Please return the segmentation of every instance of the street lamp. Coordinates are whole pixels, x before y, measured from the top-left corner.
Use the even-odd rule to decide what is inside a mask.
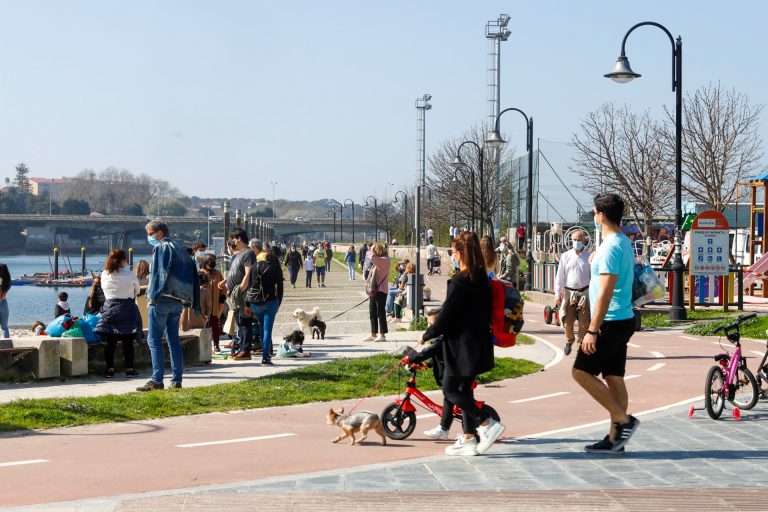
[[[272,186],[273,198],[273,219],[277,218],[276,217],[275,206],[275,185],[278,183],[276,182],[271,181],[269,182]]]
[[[375,240],[377,243],[378,239],[378,218],[377,199],[373,196],[368,196],[365,201],[365,206],[370,208],[368,200],[372,198],[375,220],[375,229],[376,231],[375,236]]]
[[[480,184],[480,219],[481,233],[484,216],[484,156],[482,148],[476,142],[467,140],[462,143],[457,150],[456,155],[451,163],[455,170],[463,166],[471,170],[471,191],[472,215],[471,220],[472,230],[476,232],[475,215],[475,176],[474,169],[463,161],[460,154],[461,148],[466,144],[470,144],[474,146],[478,153],[479,166]]]
[[[396,192],[394,198],[394,202],[398,202],[398,195],[402,193],[403,199],[403,204],[404,228],[403,239],[406,244],[407,242],[407,195],[403,190]]]
[[[533,218],[533,127],[533,118],[526,115],[522,110],[515,108],[508,108],[501,111],[496,118],[494,130],[487,135],[486,144],[492,147],[499,148],[506,143],[500,135],[500,119],[503,114],[509,111],[515,111],[522,115],[526,122],[527,134],[528,168],[528,180],[526,222],[527,223],[526,234],[526,254],[527,270],[525,290],[532,290],[533,272],[533,259],[531,241]]]
[[[340,223],[340,241],[343,242],[343,204],[333,199],[331,199],[332,203],[334,203],[334,210],[337,205],[339,207]],[[334,236],[334,238],[334,244],[336,241]]]
[[[682,39],[679,35],[675,41],[669,30],[659,23],[646,21],[636,24],[629,29],[622,40],[621,53],[616,63],[613,71],[604,75],[619,83],[627,83],[641,75],[632,71],[625,50],[626,42],[630,34],[637,28],[648,25],[661,29],[668,37],[672,46],[672,90],[676,93],[675,126],[676,157],[675,180],[675,210],[674,257],[672,266],[673,274],[673,288],[672,307],[670,311],[670,320],[677,321],[685,320],[687,316],[686,310],[683,306],[683,273],[684,267],[681,254],[681,242],[680,231],[682,220],[681,161],[682,105]]]
[[[326,218],[327,217],[328,218],[332,213],[333,217],[333,243],[336,243],[336,212],[335,208],[334,208],[327,210]]]
[[[355,241],[355,216],[354,205],[354,201],[350,199],[346,199],[343,204],[346,206],[348,202],[351,203],[352,215],[352,242],[354,245]]]

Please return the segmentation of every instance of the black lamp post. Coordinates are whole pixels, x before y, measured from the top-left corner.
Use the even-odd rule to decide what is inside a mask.
[[[672,90],[676,93],[675,124],[676,159],[675,178],[675,223],[674,246],[675,252],[672,266],[673,274],[673,288],[672,307],[670,311],[670,320],[676,321],[685,320],[688,315],[683,305],[683,273],[684,267],[681,254],[681,236],[680,232],[682,221],[681,161],[682,107],[682,40],[680,36],[675,40],[669,30],[659,23],[646,21],[636,24],[629,29],[622,40],[621,53],[612,72],[603,75],[619,83],[626,83],[642,75],[633,72],[625,53],[625,45],[630,34],[637,28],[648,25],[661,29],[668,37],[672,46]]]
[[[378,242],[378,218],[377,199],[373,196],[368,196],[366,199],[365,205],[366,207],[370,207],[368,201],[370,199],[372,199],[375,219],[375,242]]]
[[[402,194],[403,198],[403,202],[404,206],[403,205],[404,228],[403,239],[406,244],[407,242],[407,194],[403,191],[399,191],[395,193],[395,197],[394,202],[398,202],[398,194]]]
[[[489,133],[486,142],[489,146],[500,148],[505,142],[500,134],[500,119],[503,114],[509,111],[515,111],[521,114],[525,119],[527,130],[528,172],[527,208],[526,217],[526,221],[527,225],[526,230],[526,260],[528,268],[526,277],[525,290],[532,290],[533,274],[533,266],[532,245],[531,241],[533,216],[533,118],[526,115],[522,110],[515,108],[508,108],[503,110],[496,116],[495,127],[493,131]]]
[[[329,217],[332,213],[333,217],[333,243],[336,243],[336,212],[335,208],[334,208],[327,210],[327,214],[326,217]]]
[[[480,188],[480,230],[481,234],[483,230],[484,214],[484,153],[481,147],[473,141],[467,141],[463,142],[458,148],[454,159],[450,164],[456,169],[463,166],[469,168],[471,173],[471,201],[472,205],[471,216],[472,231],[477,231],[475,212],[475,185],[474,180],[475,176],[474,169],[463,161],[460,155],[461,148],[466,144],[470,144],[474,146],[478,153]]]
[[[349,201],[350,205],[351,203],[352,217],[352,242],[354,245],[355,241],[355,218],[354,201],[350,199],[346,199],[344,202],[345,207]]]
[[[336,204],[333,205],[334,210],[337,205],[339,208],[339,224],[340,226],[339,231],[340,237],[340,241],[343,242],[343,204],[333,199],[331,201]],[[335,236],[334,238],[334,243],[336,243]]]

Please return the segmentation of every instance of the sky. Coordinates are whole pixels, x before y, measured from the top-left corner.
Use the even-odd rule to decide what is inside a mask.
[[[484,24],[506,12],[512,33],[501,52],[501,107],[518,107],[533,117],[541,149],[575,194],[588,204],[587,193],[574,189],[579,180],[568,171],[572,148],[567,145],[583,116],[608,101],[663,116],[663,106],[673,107],[670,42],[660,30],[647,26],[634,32],[626,45],[631,65],[643,78],[621,86],[601,76],[613,68],[624,32],[639,21],[656,21],[683,38],[683,88],[686,93],[714,81],[749,95],[751,103],[768,104],[768,68],[762,64],[768,4],[760,1],[722,2],[711,1],[578,2],[546,0],[535,2],[432,0],[350,1],[134,0],[0,1],[0,179],[13,176],[16,163],[25,161],[34,177],[70,177],[85,168],[98,170],[114,166],[167,179],[187,195],[271,198],[273,180],[277,198],[298,199],[382,197],[415,182],[417,170],[415,98],[431,93],[433,109],[427,112],[427,154],[445,140],[483,122],[487,113],[487,43]],[[547,167],[541,166],[541,190],[565,217],[575,216],[575,202]],[[517,148],[524,149],[524,122],[509,114],[502,118],[502,131]],[[760,134],[768,140],[768,109],[762,113]]]

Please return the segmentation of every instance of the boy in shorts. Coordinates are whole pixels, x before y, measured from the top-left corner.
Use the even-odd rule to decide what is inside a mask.
[[[604,439],[585,447],[587,452],[620,453],[639,425],[639,421],[633,416],[627,414],[628,396],[624,380],[627,351],[627,345],[634,331],[634,313],[632,307],[632,288],[634,276],[634,254],[630,241],[621,231],[620,225],[625,206],[623,199],[615,194],[601,194],[594,198],[594,217],[595,229],[601,231],[603,241],[591,261],[591,271],[589,293],[592,317],[575,360],[572,372],[573,379],[610,413],[611,425],[609,433]],[[602,373],[603,380],[597,378]]]

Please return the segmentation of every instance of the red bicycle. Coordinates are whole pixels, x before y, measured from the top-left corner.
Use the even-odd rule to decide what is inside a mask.
[[[411,435],[415,429],[417,420],[415,412],[414,397],[419,402],[415,403],[441,417],[444,410],[442,406],[434,402],[417,388],[416,375],[418,371],[428,368],[425,363],[415,364],[411,363],[407,365],[411,376],[407,382],[403,399],[398,398],[384,409],[381,416],[384,432],[390,439],[397,440],[405,439]],[[476,401],[477,406],[497,421],[501,420],[495,409],[481,401]],[[460,422],[462,421],[462,410],[457,406],[453,406],[453,417]],[[478,385],[476,379],[473,383],[473,389]]]

